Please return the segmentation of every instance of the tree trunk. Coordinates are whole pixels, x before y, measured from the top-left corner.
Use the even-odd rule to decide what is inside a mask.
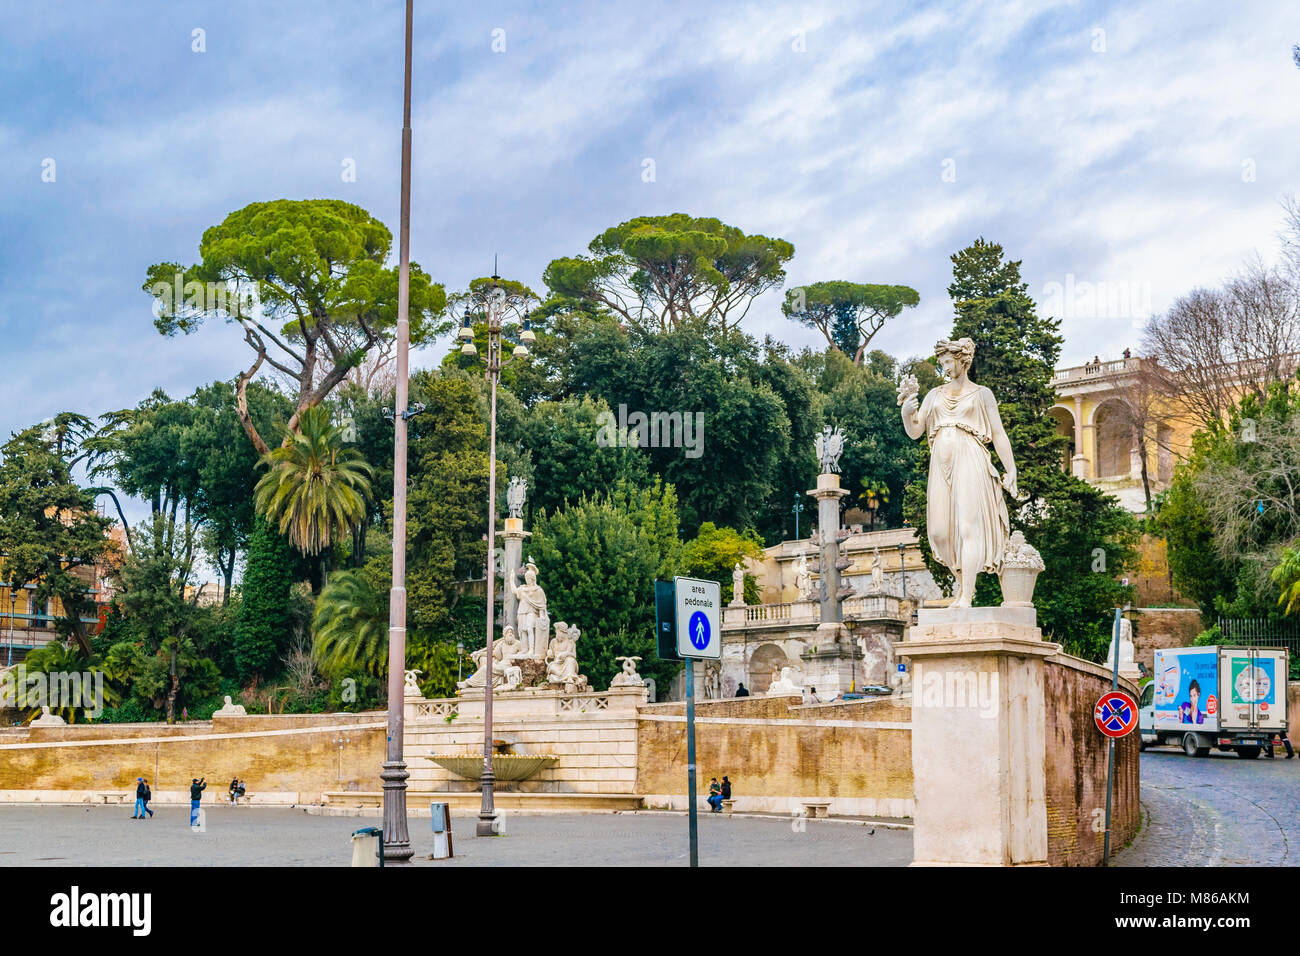
[[[222,566],[222,570],[224,577],[223,608],[229,605],[234,569],[236,560],[236,548],[232,545],[228,564]]]
[[[178,691],[178,676],[176,670],[176,649],[173,645],[170,656],[170,667],[171,685],[167,702],[167,721],[169,724],[174,722],[175,711],[174,706]]]

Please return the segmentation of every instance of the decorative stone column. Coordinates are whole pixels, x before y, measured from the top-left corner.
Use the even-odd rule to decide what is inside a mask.
[[[532,534],[523,529],[523,519],[519,517],[507,517],[505,521],[505,529],[499,533],[503,540],[504,561],[503,582],[503,597],[504,625],[516,628],[517,602],[514,592],[514,587],[517,583],[517,575],[522,566],[523,541]]]
[[[995,607],[920,609],[918,622],[896,652],[911,659],[912,721],[912,754],[915,802],[914,865],[974,865],[999,866],[1047,865],[1045,701],[1044,660],[1060,652],[1060,645],[1043,641],[1033,607]]]
[[[839,623],[842,619],[841,599],[838,594],[840,587],[839,549],[840,515],[839,500],[849,493],[841,488],[838,473],[824,472],[818,476],[816,488],[808,492],[818,503],[819,569],[820,597],[820,619],[822,623]]]

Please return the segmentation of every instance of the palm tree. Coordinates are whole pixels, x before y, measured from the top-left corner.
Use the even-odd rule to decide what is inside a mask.
[[[308,555],[315,555],[329,548],[332,542],[344,537],[363,520],[371,494],[372,468],[355,449],[345,447],[341,439],[342,429],[331,424],[327,410],[318,405],[304,411],[300,419],[300,431],[290,435],[287,444],[271,451],[263,459],[270,469],[257,483],[254,498],[257,508],[269,521],[278,522],[279,529],[298,550]]]
[[[313,642],[312,655],[322,673],[330,674],[358,668],[376,676],[383,676],[387,669],[388,645],[388,612],[387,595],[380,593],[356,571],[340,571],[333,575],[317,601],[313,619]]]

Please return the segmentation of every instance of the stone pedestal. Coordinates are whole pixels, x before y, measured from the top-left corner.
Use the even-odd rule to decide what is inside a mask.
[[[839,558],[839,541],[840,517],[839,500],[849,493],[841,488],[838,474],[826,472],[818,476],[817,487],[807,493],[818,500],[818,535],[820,568],[819,574],[821,619],[822,623],[842,621],[841,603],[837,595],[840,587],[840,572],[836,565]]]
[[[897,654],[911,659],[912,741],[915,804],[914,865],[1047,865],[1044,660],[1060,652],[1060,645],[1043,641],[1033,608],[990,607],[922,610],[906,641],[897,644]]]
[[[503,603],[504,625],[516,627],[517,600],[514,595],[513,588],[518,583],[516,575],[523,565],[522,556],[523,542],[531,533],[523,530],[523,518],[505,518],[505,529],[499,533],[503,541],[504,562],[503,573]]]

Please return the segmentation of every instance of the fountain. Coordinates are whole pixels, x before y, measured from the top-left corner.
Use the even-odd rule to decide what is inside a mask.
[[[517,782],[530,778],[543,768],[550,766],[558,761],[558,756],[549,754],[519,754],[513,752],[513,744],[504,740],[494,740],[493,770],[496,781],[503,783]],[[432,753],[429,758],[435,763],[459,777],[472,782],[478,782],[482,775],[484,759],[482,753],[444,754]]]

